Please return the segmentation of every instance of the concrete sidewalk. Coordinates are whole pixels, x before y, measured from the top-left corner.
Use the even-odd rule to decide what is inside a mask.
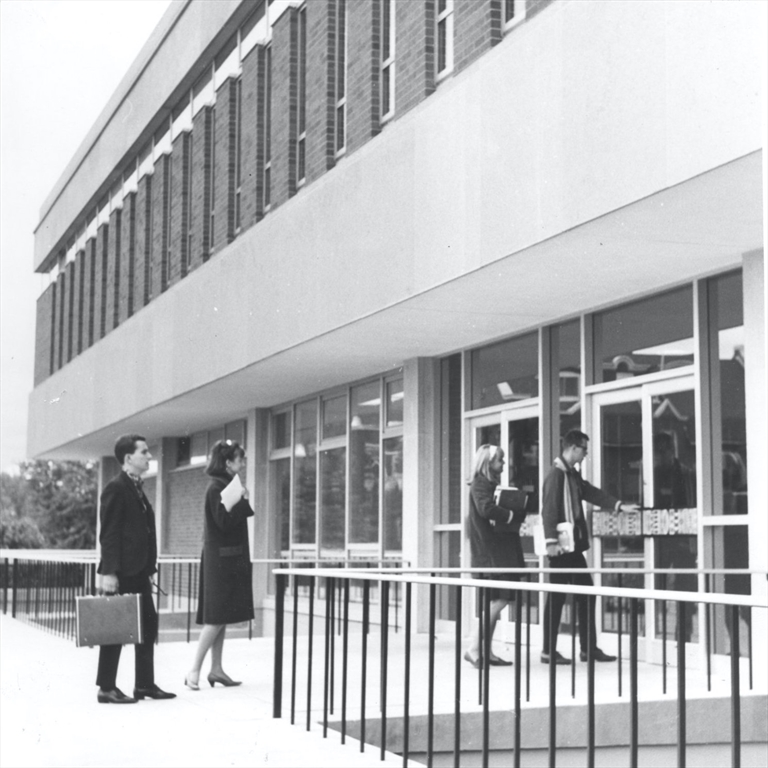
[[[130,706],[99,705],[96,700],[97,649],[76,648],[73,642],[46,633],[26,624],[3,615],[0,620],[0,764],[3,768],[21,766],[317,766],[359,766],[402,765],[402,757],[389,753],[382,763],[379,750],[368,745],[361,754],[358,742],[348,737],[346,745],[341,745],[339,734],[330,730],[328,739],[322,738],[322,725],[313,724],[310,733],[301,725],[291,726],[287,718],[272,719],[272,640],[227,640],[224,653],[225,669],[245,684],[236,688],[210,688],[203,677],[200,692],[192,692],[183,685],[184,674],[191,663],[195,645],[162,643],[156,647],[156,674],[158,685],[179,695],[174,701],[143,701]],[[133,690],[133,648],[126,647],[121,660],[118,685],[126,694]]]

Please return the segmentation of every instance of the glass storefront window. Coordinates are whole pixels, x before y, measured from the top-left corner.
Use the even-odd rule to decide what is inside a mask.
[[[594,380],[596,384],[675,368],[693,363],[693,297],[691,285],[679,289],[628,304],[596,314],[593,319],[594,343]]]
[[[746,417],[745,392],[745,356],[742,285],[742,275],[740,271],[710,281],[710,295],[714,294],[717,316],[718,364],[713,376],[719,376],[719,402],[722,461],[722,514],[746,514],[748,510]]]
[[[347,399],[345,395],[333,397],[323,401],[323,439],[344,436],[346,432],[347,415],[346,410]]]
[[[272,486],[273,497],[272,502],[272,507],[276,515],[277,528],[276,533],[277,554],[288,551],[290,547],[290,459],[286,458],[272,462],[273,481]]]
[[[294,503],[293,544],[314,544],[316,539],[316,512],[317,500],[316,477],[317,433],[317,400],[297,404],[295,411],[294,446]]]
[[[403,422],[403,401],[404,395],[402,378],[398,380],[387,382],[386,387],[386,401],[387,405],[386,416],[386,427],[391,427],[402,426]]]
[[[246,443],[246,437],[245,422],[241,420],[229,423],[225,427],[225,434],[226,438],[235,441],[245,449],[247,448]]]
[[[441,497],[437,512],[439,524],[459,524],[461,520],[462,483],[461,468],[462,433],[462,408],[461,404],[462,370],[461,354],[455,354],[441,360],[440,445],[440,487]]]
[[[383,499],[384,545],[387,552],[402,550],[402,509],[403,487],[403,438],[399,436],[383,440],[384,469],[383,488]]]
[[[349,443],[350,518],[349,523],[350,543],[377,543],[379,538],[380,410],[380,382],[376,381],[352,389]]]
[[[580,321],[576,320],[557,326],[557,347],[559,380],[558,391],[560,427],[560,437],[564,436],[570,429],[581,429],[581,390]]]
[[[288,412],[274,414],[272,422],[272,429],[273,451],[290,447],[290,413]]]
[[[320,455],[321,501],[321,547],[326,550],[343,550],[345,546],[346,473],[346,448],[340,448],[322,451]]]
[[[712,568],[719,569],[749,569],[749,531],[746,525],[735,525],[731,526],[714,526],[705,530],[705,546],[710,552]],[[734,627],[733,610],[729,607],[715,605],[710,609],[713,619],[710,623],[712,630],[712,649],[714,653],[727,654],[731,653],[731,641],[737,628],[739,635],[739,656],[747,656],[749,652],[749,635],[751,631],[751,608],[742,606],[738,610],[738,628]],[[747,574],[716,574],[708,577],[711,581],[710,591],[715,592],[740,595],[751,595],[751,577]]]
[[[471,385],[470,406],[473,410],[537,397],[539,393],[538,368],[538,331],[471,351]]]
[[[207,462],[208,456],[208,433],[206,431],[194,433],[191,438],[191,464],[203,464]]]

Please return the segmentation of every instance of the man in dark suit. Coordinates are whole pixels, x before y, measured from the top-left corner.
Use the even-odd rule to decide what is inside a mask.
[[[148,469],[151,455],[144,437],[134,434],[121,436],[116,443],[114,453],[122,469],[119,475],[106,485],[101,495],[100,511],[101,529],[100,533],[101,555],[98,571],[102,576],[102,588],[105,594],[141,594],[144,642],[135,646],[135,685],[133,698],[126,695],[115,685],[122,645],[101,646],[97,678],[99,703],[135,703],[142,698],[163,699],[175,698],[175,694],[163,691],[154,683],[154,646],[158,629],[158,620],[152,596],[150,577],[156,572],[157,546],[154,511],[143,491],[141,476]]]

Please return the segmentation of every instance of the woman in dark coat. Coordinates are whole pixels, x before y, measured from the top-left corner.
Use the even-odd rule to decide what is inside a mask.
[[[495,530],[491,522],[511,523],[513,515],[511,511],[494,504],[494,492],[499,482],[504,464],[504,451],[499,447],[486,444],[479,447],[474,458],[470,494],[469,532],[472,568],[499,568],[504,567],[519,568],[526,567],[519,534],[511,531],[500,532]],[[497,621],[502,611],[514,597],[513,590],[495,589],[491,590],[490,617],[490,634],[492,638]],[[479,626],[474,634],[471,645],[464,656],[465,660],[477,668],[481,665]],[[474,577],[501,580],[519,580],[519,575],[499,573],[477,574]],[[489,664],[495,666],[507,666],[512,663],[490,653]]]
[[[245,451],[237,442],[224,440],[214,444],[206,471],[213,478],[206,492],[203,552],[201,557],[197,622],[203,625],[193,665],[184,682],[191,690],[199,690],[199,676],[207,651],[211,649],[211,670],[207,677],[211,687],[217,682],[225,686],[241,685],[239,681],[232,680],[222,669],[222,652],[227,624],[243,622],[254,618],[247,518],[254,514],[248,501],[248,489],[242,488],[241,498],[228,509],[222,501],[222,492],[244,466]]]

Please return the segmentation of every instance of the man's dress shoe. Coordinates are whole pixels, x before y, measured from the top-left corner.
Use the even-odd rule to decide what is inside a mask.
[[[595,648],[592,653],[593,659],[597,662],[612,662],[617,660],[616,656],[607,654],[599,648]],[[588,661],[588,654],[582,651],[580,654],[580,659],[583,663]]]
[[[176,697],[176,694],[163,691],[156,685],[146,688],[134,688],[134,695],[136,699],[142,699],[146,698],[157,699],[171,699]]]
[[[572,660],[562,656],[559,652],[555,652],[553,656],[547,653],[542,652],[541,657],[541,662],[545,664],[550,664],[553,659],[555,665],[570,665]]]
[[[126,695],[118,688],[114,688],[113,690],[107,691],[99,689],[97,697],[98,703],[132,704],[137,702],[137,698],[130,697]]]

